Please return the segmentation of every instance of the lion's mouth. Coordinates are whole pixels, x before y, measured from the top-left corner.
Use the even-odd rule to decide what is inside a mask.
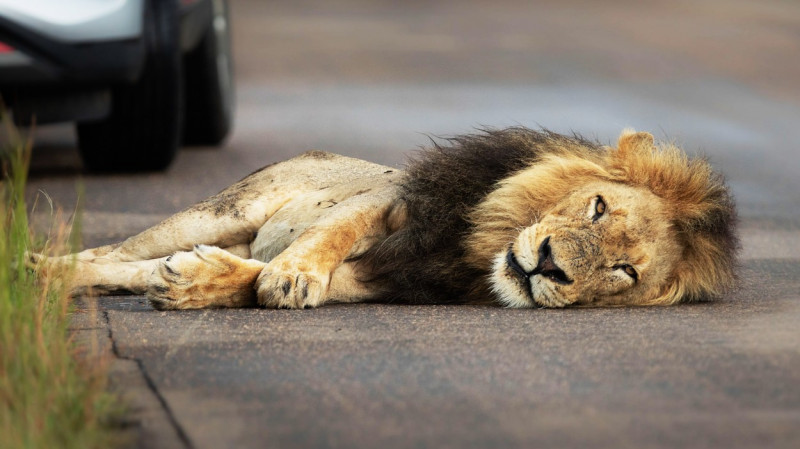
[[[506,260],[508,267],[510,268],[522,278],[529,280],[529,276],[527,272],[523,269],[516,259],[515,255],[512,249],[509,249],[507,253]]]
[[[533,303],[540,307],[545,307],[546,305],[537,300],[533,293],[532,284],[532,280],[533,276],[540,275],[557,284],[564,285],[572,284],[574,281],[568,277],[566,273],[554,263],[550,243],[550,237],[548,236],[543,240],[538,249],[538,260],[537,265],[532,271],[526,271],[519,263],[513,251],[513,245],[509,247],[506,256],[506,262],[507,266],[519,279],[522,287],[526,294]]]

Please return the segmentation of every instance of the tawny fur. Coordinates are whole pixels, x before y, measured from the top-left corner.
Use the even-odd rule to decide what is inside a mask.
[[[73,290],[122,290],[148,294],[158,308],[182,308],[262,306],[297,308],[318,306],[329,302],[492,303],[516,307],[561,307],[571,305],[664,305],[720,296],[735,282],[736,218],[734,203],[722,177],[703,159],[691,159],[672,144],[656,144],[650,134],[624,131],[615,148],[546,131],[512,128],[447,139],[420,153],[404,172],[358,160],[316,152],[262,169],[215,196],[118,245],[80,252]]]

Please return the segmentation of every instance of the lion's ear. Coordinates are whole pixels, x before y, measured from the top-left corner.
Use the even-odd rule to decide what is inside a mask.
[[[632,129],[624,129],[622,132],[618,140],[618,148],[620,152],[625,153],[637,150],[649,150],[653,148],[654,144],[654,139],[653,135],[647,132],[637,132]]]

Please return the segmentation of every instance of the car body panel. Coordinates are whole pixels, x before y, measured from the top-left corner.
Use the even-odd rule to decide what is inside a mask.
[[[93,42],[132,39],[138,38],[142,32],[144,0],[107,0],[103,1],[91,0],[0,0],[0,16],[12,21],[26,28],[36,30],[47,38],[66,43],[88,43]]]

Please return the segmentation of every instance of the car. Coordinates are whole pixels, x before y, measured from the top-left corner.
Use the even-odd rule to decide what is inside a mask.
[[[228,3],[223,0],[0,0],[0,96],[18,124],[76,122],[78,145],[85,166],[92,171],[148,171],[165,169],[173,160],[181,144],[219,146],[230,132],[233,120],[234,91]]]

